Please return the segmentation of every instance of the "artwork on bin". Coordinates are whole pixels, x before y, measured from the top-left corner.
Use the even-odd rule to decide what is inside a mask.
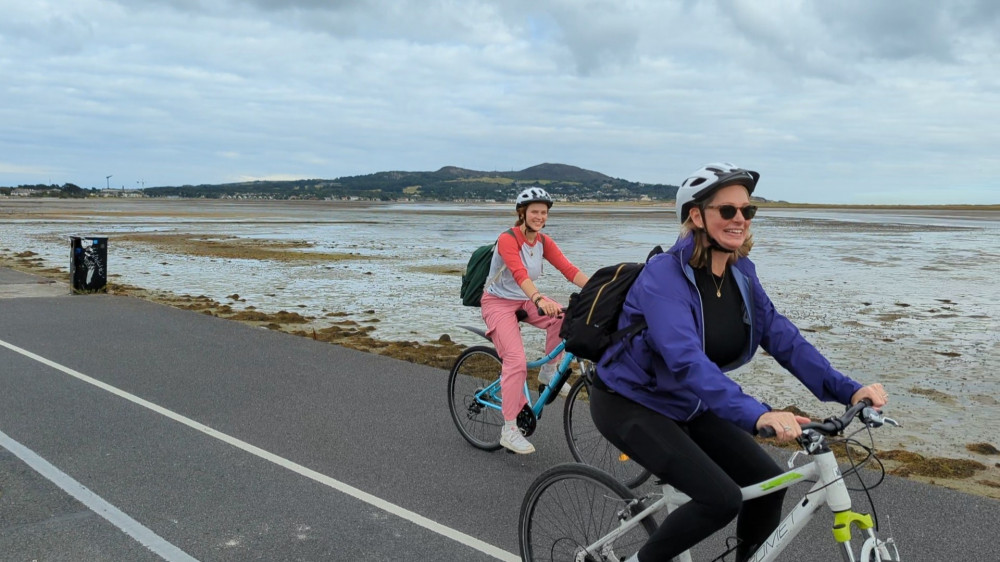
[[[84,249],[83,257],[83,261],[86,268],[86,279],[85,284],[89,286],[92,282],[93,277],[95,273],[99,273],[99,277],[104,278],[104,265],[101,260],[101,257],[98,251],[97,241],[94,241],[91,245]]]
[[[72,247],[70,268],[72,289],[76,292],[96,292],[105,290],[107,279],[107,239],[96,237],[74,237],[70,238]]]

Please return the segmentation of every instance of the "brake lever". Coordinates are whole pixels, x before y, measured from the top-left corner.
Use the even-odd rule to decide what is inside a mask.
[[[787,463],[789,469],[794,468],[795,460],[801,455],[809,455],[816,452],[820,443],[823,441],[823,435],[810,429],[804,429],[802,433],[797,440],[803,449],[795,451],[788,460]]]
[[[869,427],[876,428],[886,424],[898,427],[901,425],[895,420],[884,415],[878,410],[872,407],[865,407],[861,414],[862,421]]]
[[[787,461],[787,466],[790,470],[795,467],[795,460],[801,455],[806,455],[805,451],[800,450],[796,450]]]

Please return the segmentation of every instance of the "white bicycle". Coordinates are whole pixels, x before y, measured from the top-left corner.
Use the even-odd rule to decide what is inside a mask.
[[[539,476],[528,489],[520,510],[519,539],[522,560],[527,561],[621,562],[639,550],[656,528],[654,516],[663,510],[672,511],[690,500],[687,496],[662,483],[662,491],[638,497],[608,474],[588,465],[569,463],[551,468]],[[773,532],[750,558],[752,562],[773,562],[822,507],[828,507],[833,516],[832,533],[845,562],[899,562],[900,557],[893,538],[879,539],[877,516],[855,512],[844,476],[857,472],[863,465],[873,461],[882,469],[877,482],[869,486],[857,475],[865,494],[882,482],[885,470],[875,456],[871,429],[899,423],[884,416],[864,401],[848,408],[843,416],[806,424],[798,441],[801,447],[788,461],[789,470],[774,478],[742,488],[743,499],[748,500],[767,495],[806,481],[815,482]],[[862,458],[854,459],[851,447],[846,447],[850,468],[842,474],[836,458],[826,442],[828,437],[840,436],[856,418],[865,425],[839,441],[864,450]],[[860,431],[867,431],[871,446],[865,446],[852,438]],[[853,527],[859,531],[860,549],[852,546]],[[793,466],[801,454],[813,459],[800,467]],[[674,562],[691,562],[690,551],[675,558]],[[722,560],[735,548],[730,548],[713,560]]]

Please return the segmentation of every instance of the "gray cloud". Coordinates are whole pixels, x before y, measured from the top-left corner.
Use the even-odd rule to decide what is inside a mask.
[[[639,181],[675,183],[701,163],[723,159],[762,169],[762,195],[797,200],[860,200],[877,191],[887,198],[938,197],[941,185],[964,185],[969,202],[996,199],[997,160],[990,151],[1000,139],[989,124],[1000,118],[996,48],[998,10],[992,1],[909,6],[902,15],[877,3],[591,1],[562,0],[342,2],[256,0],[237,2],[83,0],[61,5],[18,3],[7,7],[0,29],[0,63],[8,80],[0,89],[0,114],[6,129],[0,140],[0,185],[54,181],[100,186],[109,173],[129,185],[143,178],[146,186],[231,181],[249,177],[333,177],[392,169],[435,169],[446,164],[485,169],[518,169],[546,161],[564,162]],[[900,185],[900,170],[920,169],[920,175]]]

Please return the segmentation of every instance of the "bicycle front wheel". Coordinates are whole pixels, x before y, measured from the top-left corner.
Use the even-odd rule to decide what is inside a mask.
[[[857,559],[860,562],[899,562],[901,559],[894,540],[890,538],[883,541],[878,539],[872,529],[868,529],[868,537],[862,545],[860,553]],[[846,545],[845,560],[850,550],[850,544],[849,541]]]
[[[564,404],[564,430],[570,451],[576,461],[596,467],[610,474],[617,480],[630,488],[636,488],[649,478],[650,473],[638,463],[620,451],[605,438],[594,425],[589,409],[589,387],[582,376],[572,386]]]
[[[573,560],[584,560],[597,562],[624,560],[636,552],[648,539],[656,527],[651,517],[631,522],[633,526],[615,540],[601,545],[594,544],[643,509],[634,495],[619,482],[606,473],[591,466],[576,463],[558,465],[541,474],[530,486],[522,503],[519,520],[519,543],[522,560],[529,562],[549,562]],[[587,555],[582,554],[591,546],[596,547]]]
[[[473,346],[462,352],[453,366],[448,379],[449,410],[452,418],[461,435],[472,445],[483,450],[493,451],[500,448],[500,433],[503,422],[499,383],[502,363],[495,349],[487,346]]]

